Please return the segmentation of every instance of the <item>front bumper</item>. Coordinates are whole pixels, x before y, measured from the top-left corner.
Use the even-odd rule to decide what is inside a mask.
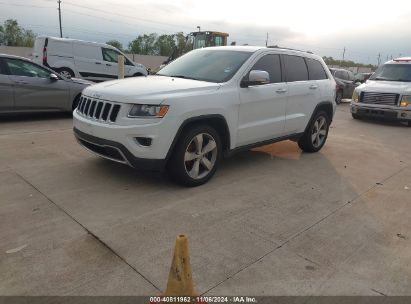
[[[73,129],[75,137],[80,144],[81,145],[88,150],[104,158],[117,162],[125,164],[137,169],[148,171],[160,172],[164,170],[166,163],[166,159],[152,159],[138,158],[133,155],[125,146],[120,143],[113,141],[101,138],[96,137],[85,133],[81,131],[74,127]]]
[[[364,105],[360,103],[353,103],[352,101],[350,108],[351,113],[361,116],[373,118],[377,118],[389,120],[406,121],[411,121],[411,110],[397,107],[388,107],[390,106],[385,107],[381,105],[379,106],[370,106]]]

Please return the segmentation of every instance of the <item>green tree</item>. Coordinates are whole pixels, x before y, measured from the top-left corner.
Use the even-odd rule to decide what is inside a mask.
[[[165,56],[170,56],[173,52],[174,48],[176,47],[176,43],[174,37],[174,35],[170,35],[164,34],[158,37],[155,43],[155,49],[156,55]]]
[[[123,47],[122,43],[117,40],[111,40],[105,43],[109,45],[110,45],[122,51],[123,51]]]
[[[129,48],[130,52],[137,54],[146,55],[157,55],[156,52],[156,46],[155,44],[157,39],[157,35],[156,33],[152,33],[148,35],[147,34],[141,35],[140,35],[135,39],[129,43]]]
[[[26,30],[18,25],[17,20],[9,19],[4,22],[4,24],[0,28],[1,35],[0,36],[0,42],[8,46],[18,46],[33,47],[35,38],[35,33],[30,30]]]

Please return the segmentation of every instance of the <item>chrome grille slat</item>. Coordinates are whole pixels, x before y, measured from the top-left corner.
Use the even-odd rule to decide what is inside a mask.
[[[114,103],[107,101],[103,101],[96,99],[92,99],[82,96],[80,100],[79,104],[77,108],[77,113],[78,113],[85,117],[102,122],[111,123],[115,122],[119,113],[121,108],[121,104]]]
[[[399,97],[399,94],[391,93],[368,92],[367,92],[363,92],[362,94],[361,92],[361,100],[359,100],[363,103],[373,104],[386,105],[397,105]]]

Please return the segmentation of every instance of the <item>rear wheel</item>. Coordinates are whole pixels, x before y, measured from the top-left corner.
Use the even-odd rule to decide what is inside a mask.
[[[299,147],[305,152],[311,153],[319,151],[324,145],[326,141],[328,135],[329,127],[329,119],[327,115],[324,111],[320,111],[316,113],[316,114],[304,134],[298,142]]]
[[[173,177],[181,184],[192,187],[201,185],[207,182],[214,174],[217,169],[221,157],[222,147],[220,137],[215,129],[206,125],[200,125],[184,132],[180,138],[176,146],[169,164],[169,167]]]
[[[66,78],[71,78],[75,76],[73,71],[71,69],[67,68],[60,68],[59,70],[58,68],[58,73],[62,76]]]
[[[337,104],[340,104],[342,100],[343,96],[343,92],[342,90],[338,90],[336,93],[336,100],[335,100]]]
[[[408,121],[408,127],[411,127],[411,121]]]

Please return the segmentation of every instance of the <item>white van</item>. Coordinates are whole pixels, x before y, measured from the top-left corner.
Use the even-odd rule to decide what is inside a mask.
[[[51,37],[47,36],[38,36],[35,41],[33,52],[33,61],[48,67],[66,77],[71,77],[82,78],[94,81],[101,81],[118,78],[118,67],[117,65],[118,55],[123,55],[125,58],[125,77],[142,76],[147,76],[147,70],[144,65],[132,62],[120,51],[114,47],[106,44],[72,39]]]

